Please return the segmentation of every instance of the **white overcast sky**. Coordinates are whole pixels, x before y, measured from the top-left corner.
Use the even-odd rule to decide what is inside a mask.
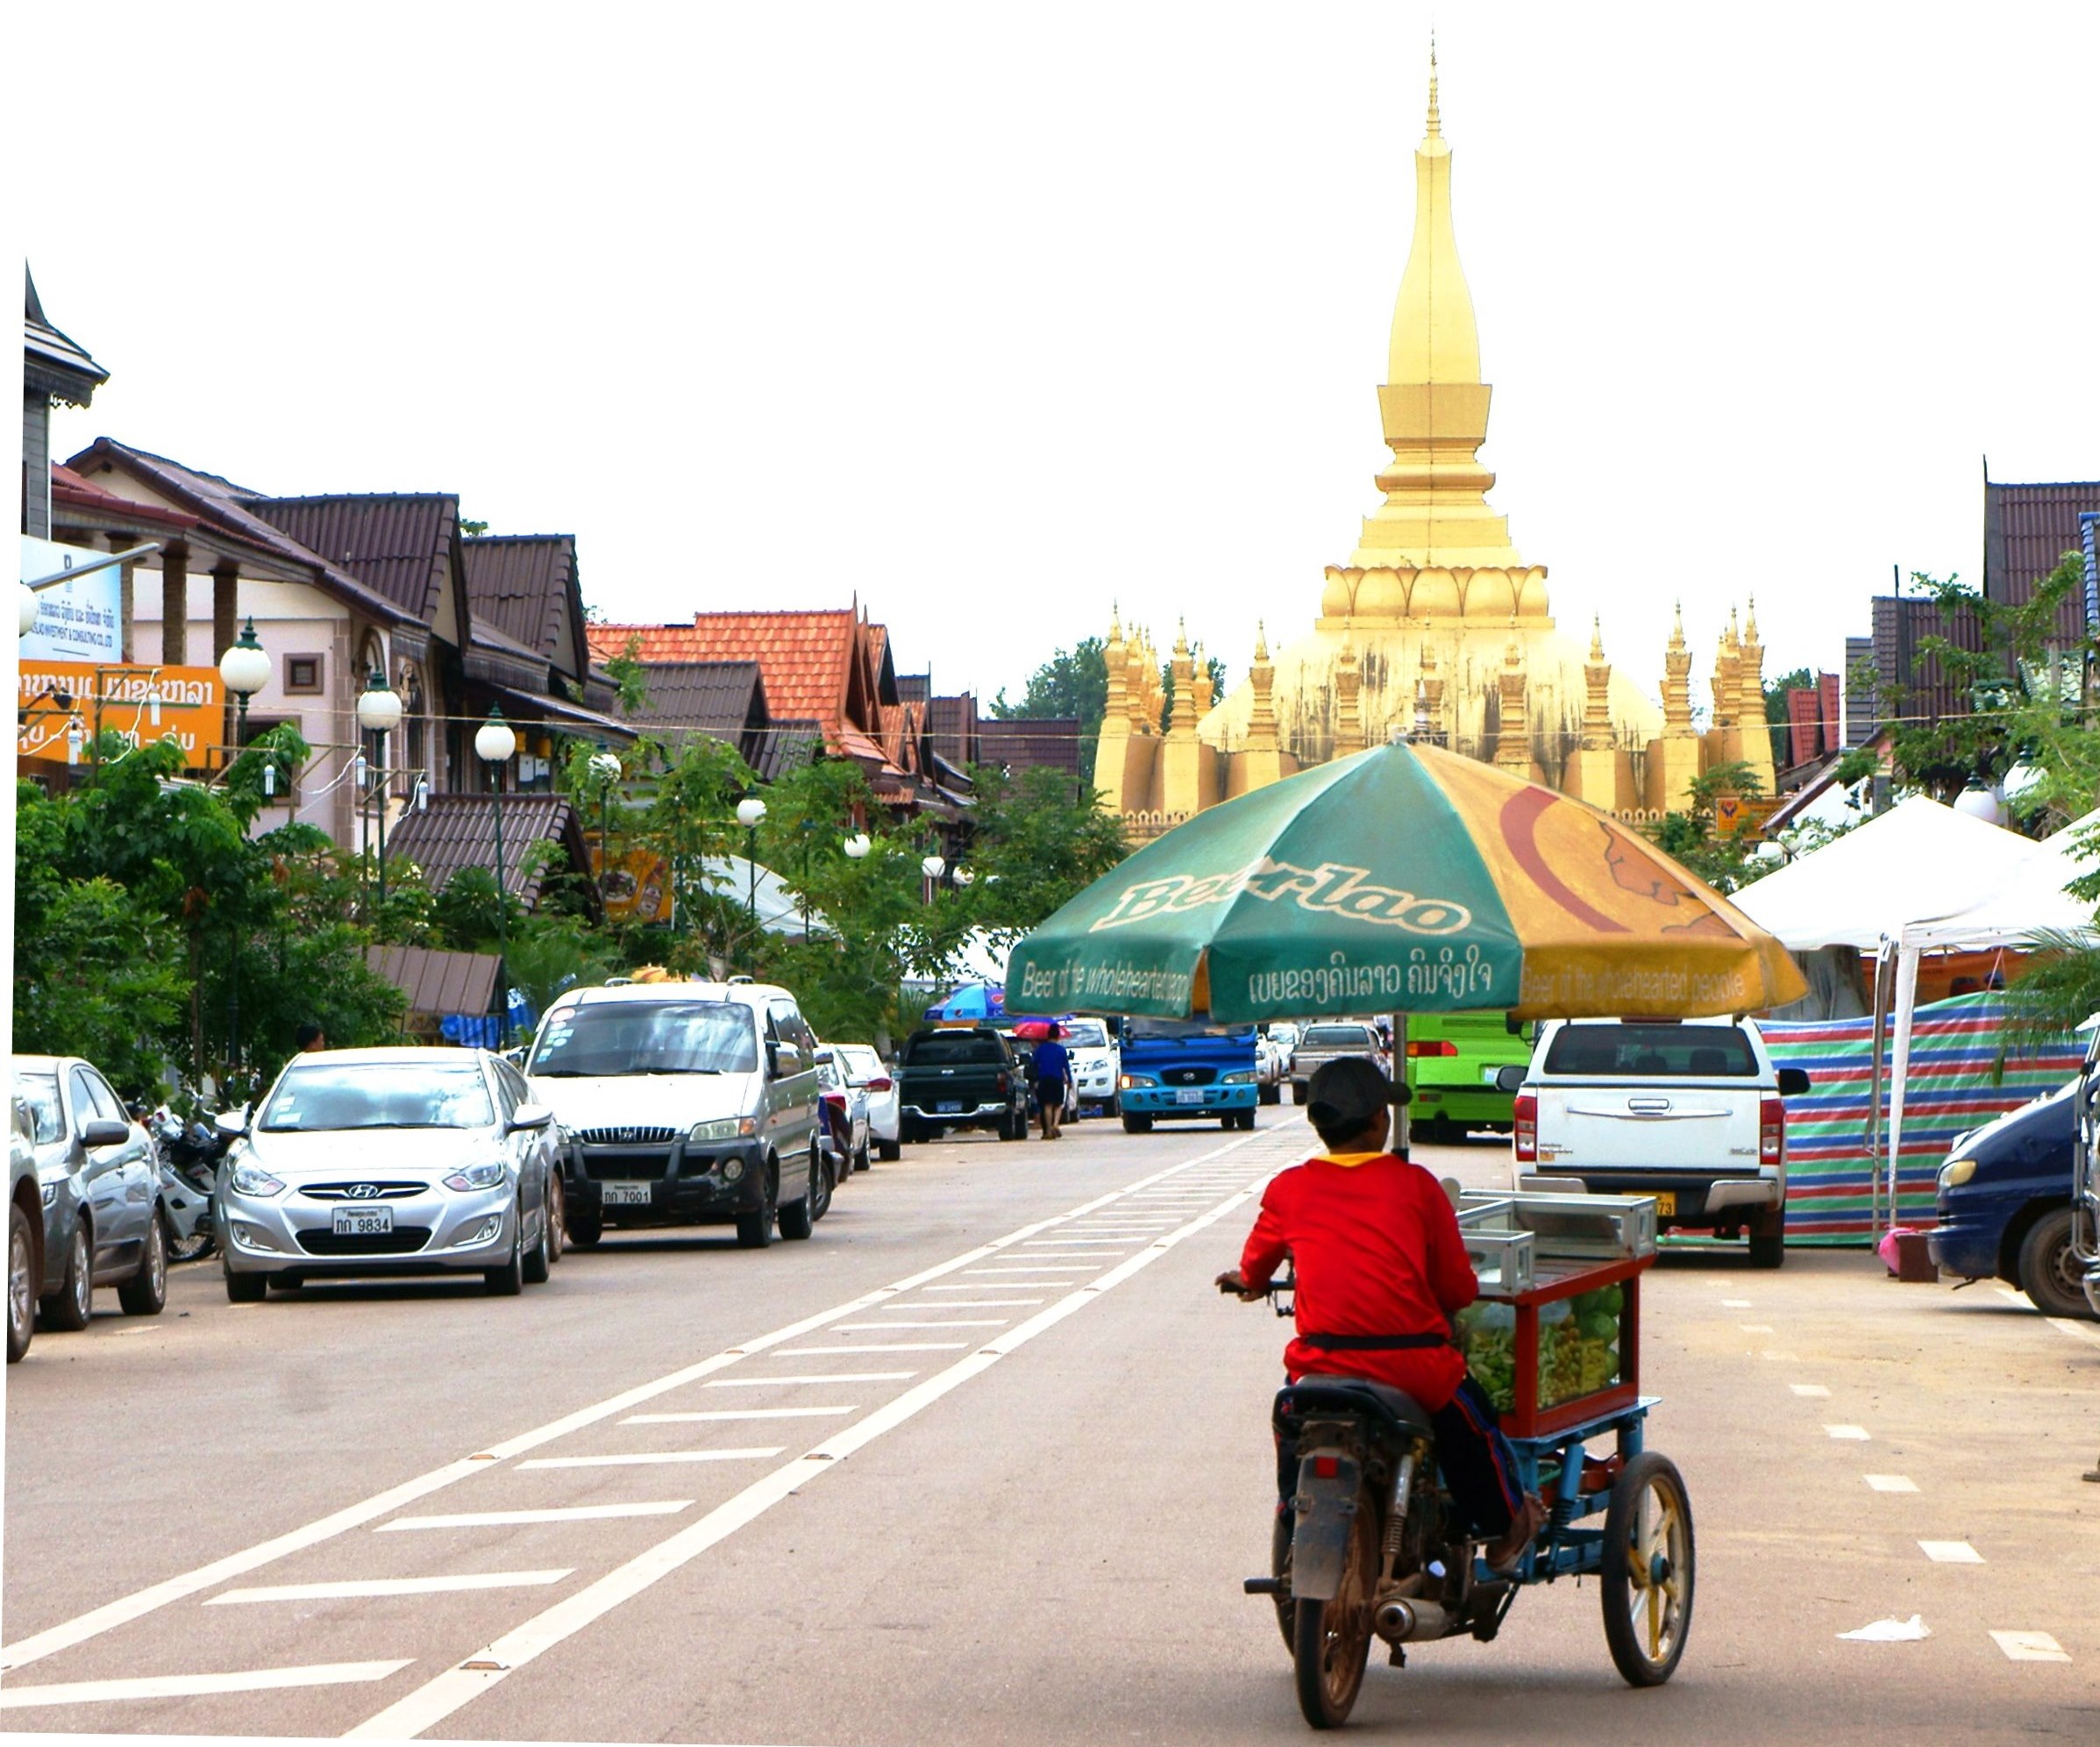
[[[707,607],[837,605],[855,592],[942,688],[1014,687],[1050,647],[1103,629],[1113,597],[1168,638],[1179,615],[1242,674],[1258,615],[1276,642],[1302,631],[1370,507],[1388,324],[1410,232],[1430,9],[1414,0],[1311,5],[472,7],[43,6],[10,25],[36,101],[10,158],[36,165],[24,238],[49,314],[114,373],[92,409],[58,419],[62,453],[104,432],[272,492],[448,489],[498,531],[574,531],[588,599],[613,617],[671,620]],[[1801,662],[1836,669],[1892,567],[1980,574],[1983,457],[2002,481],[2100,477],[2100,209],[2091,97],[2100,5],[1460,6],[1436,9],[1459,239],[1496,400],[1485,460],[1501,476],[1492,497],[1572,631],[1602,611],[1610,652],[1651,691],[1675,595],[1704,665],[1729,599],[1756,593],[1770,672]]]

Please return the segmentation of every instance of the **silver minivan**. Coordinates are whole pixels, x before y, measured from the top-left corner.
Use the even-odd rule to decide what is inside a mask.
[[[597,1243],[606,1227],[734,1223],[742,1246],[764,1247],[774,1235],[806,1239],[829,1205],[832,1187],[822,1145],[818,1042],[787,989],[744,980],[616,985],[573,990],[560,996],[545,1013],[523,1064],[535,1101],[551,1108],[569,1136],[565,1161],[569,1237],[583,1247]]]

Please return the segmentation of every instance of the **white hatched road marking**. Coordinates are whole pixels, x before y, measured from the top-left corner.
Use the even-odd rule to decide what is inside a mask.
[[[1990,1635],[2007,1658],[2011,1660],[2058,1663],[2068,1663],[2073,1659],[2051,1635],[2043,1631],[1992,1629]]]
[[[1734,1309],[1752,1308],[1752,1301],[1738,1299],[1725,1299],[1720,1301],[1721,1308]]]
[[[693,1500],[670,1500],[629,1503],[501,1510],[401,1517],[375,1526],[374,1533],[518,1525],[666,1515],[680,1512],[691,1507]]]
[[[2049,1326],[2076,1339],[2100,1345],[2100,1331],[2087,1324],[2063,1318],[2045,1318]]]
[[[906,1380],[918,1374],[915,1371],[899,1371],[786,1375],[713,1380],[702,1387],[712,1388],[825,1386],[845,1382]]]
[[[838,1332],[881,1331],[901,1329],[1004,1328],[1010,1319],[945,1319],[938,1321],[916,1321],[906,1320],[836,1324]]]
[[[900,1311],[943,1311],[956,1308],[1012,1308],[1038,1305],[1044,1301],[1038,1298],[1007,1298],[943,1301],[932,1303],[915,1302],[882,1306],[884,1315]]]
[[[655,1413],[630,1415],[619,1422],[623,1424],[641,1424],[741,1422],[845,1415],[859,1410],[857,1403],[836,1406],[785,1407]]]
[[[923,1380],[817,1447],[758,1480],[721,1506],[437,1676],[348,1732],[351,1737],[402,1738],[422,1735],[530,1662],[677,1570],[805,1486],[837,1469],[841,1462],[1073,1314],[1253,1198],[1256,1190],[1243,1187],[1178,1229],[942,1371]]]
[[[1122,1188],[1111,1189],[1064,1213],[1047,1216],[900,1280],[640,1384],[446,1464],[299,1527],[116,1599],[0,1649],[0,1674],[20,1668],[119,1628],[177,1601],[373,1522],[470,1476],[491,1472],[502,1463],[697,1381],[714,1387],[731,1383],[711,1374],[939,1279],[1011,1253],[1017,1243],[1080,1219],[1261,1137],[1249,1134],[1190,1160],[1167,1166]],[[908,1380],[915,1372],[790,1379],[734,1379],[732,1383],[759,1387],[804,1382],[822,1386],[845,1381]]]
[[[964,1285],[950,1285],[926,1287],[926,1294],[944,1293],[979,1292],[988,1290],[1013,1290],[1033,1286],[1049,1287],[1063,1285],[1066,1282],[1050,1280],[1031,1280],[994,1287]],[[1000,1301],[1015,1303],[1041,1303],[1041,1299]]]
[[[1796,1383],[1789,1386],[1792,1394],[1797,1397],[1814,1399],[1829,1399],[1832,1391],[1826,1386]]]
[[[517,1465],[523,1469],[566,1469],[716,1462],[766,1459],[782,1453],[782,1446],[652,1452],[642,1452],[534,1458]]]
[[[847,1355],[872,1352],[912,1352],[962,1351],[969,1343],[955,1342],[905,1342],[901,1343],[866,1343],[856,1345],[825,1345],[784,1350],[786,1355],[800,1357]]]
[[[381,1681],[412,1664],[412,1658],[395,1660],[316,1665],[216,1673],[132,1677],[30,1686],[9,1686],[0,1689],[0,1709],[206,1695],[309,1686]]]
[[[1866,1484],[1876,1492],[1889,1494],[1916,1494],[1920,1491],[1916,1483],[1905,1475],[1870,1474],[1863,1476]]]
[[[1834,1439],[1855,1441],[1869,1441],[1871,1436],[1865,1428],[1856,1425],[1825,1425],[1827,1436]]]
[[[965,1269],[960,1272],[968,1275],[1001,1276],[1015,1274],[1030,1275],[1060,1273],[1078,1273],[1091,1272],[1093,1264],[1057,1264],[1034,1266],[1024,1267],[985,1267]],[[1049,1282],[1058,1285],[1064,1282]]]
[[[203,1606],[269,1604],[286,1601],[409,1595],[548,1586],[572,1575],[573,1567],[502,1572],[466,1573],[404,1578],[348,1579],[238,1588],[210,1597]]]
[[[1968,1543],[1961,1541],[1920,1540],[1918,1544],[1928,1559],[1937,1563],[1972,1564],[1980,1565],[1984,1563],[1982,1556]]]

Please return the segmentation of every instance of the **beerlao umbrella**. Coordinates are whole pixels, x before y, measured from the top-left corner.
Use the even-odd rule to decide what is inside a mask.
[[[1800,998],[1806,986],[1782,945],[1626,824],[1553,791],[1439,747],[1399,743],[1328,763],[1210,809],[1147,845],[1074,898],[1012,950],[1006,989],[1012,1008],[1031,1012],[1077,1010],[1240,1022],[1375,1013],[1507,1009],[1524,1018],[1597,1016],[1669,1017],[1758,1010]]]

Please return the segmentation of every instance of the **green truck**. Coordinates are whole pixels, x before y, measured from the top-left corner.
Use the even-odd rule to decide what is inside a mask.
[[[1407,1022],[1406,1080],[1413,1094],[1409,1111],[1414,1133],[1427,1143],[1458,1139],[1465,1131],[1484,1130],[1508,1134],[1513,1129],[1513,1094],[1497,1088],[1497,1072],[1505,1065],[1527,1066],[1531,1058],[1534,1027],[1527,1023],[1513,1030],[1502,1012],[1479,1012],[1410,1016]]]

